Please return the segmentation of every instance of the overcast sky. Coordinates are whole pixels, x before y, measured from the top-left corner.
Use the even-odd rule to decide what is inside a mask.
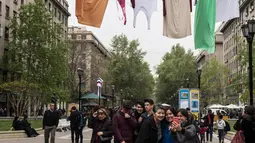
[[[139,39],[140,44],[140,48],[147,52],[145,59],[150,65],[153,74],[155,71],[155,67],[160,64],[161,60],[165,53],[170,51],[171,47],[179,42],[186,49],[192,49],[196,54],[198,51],[194,49],[193,35],[182,39],[171,39],[163,36],[163,12],[162,0],[158,0],[158,9],[153,14],[151,20],[151,30],[147,30],[147,20],[145,16],[144,12],[140,11],[137,17],[136,24],[136,28],[133,27],[133,10],[131,6],[130,0],[126,0],[127,25],[123,25],[123,19],[122,12],[120,8],[118,10],[116,0],[109,0],[107,8],[104,17],[103,22],[100,29],[78,24],[77,19],[75,15],[75,0],[68,0],[69,6],[69,10],[71,14],[71,17],[69,17],[69,25],[78,26],[84,26],[95,34],[104,45],[106,48],[110,48],[111,39],[114,35],[125,34],[131,40],[135,39]],[[192,30],[193,28],[194,15],[194,11],[191,15]]]

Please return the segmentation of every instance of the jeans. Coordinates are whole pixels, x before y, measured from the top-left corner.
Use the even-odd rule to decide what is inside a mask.
[[[80,139],[80,143],[83,143],[83,127],[79,127],[81,128],[78,128],[78,134]]]
[[[49,143],[49,136],[51,136],[50,143],[55,143],[55,138],[56,126],[45,126],[44,131],[44,137],[45,143]]]
[[[224,129],[218,129],[219,141],[219,143],[222,143],[220,142],[224,141],[225,132]]]
[[[210,135],[210,141],[212,141],[213,130],[213,126],[208,126],[208,130],[206,132],[206,137],[208,142],[209,138],[209,133]]]
[[[75,143],[78,143],[79,139],[79,132],[78,127],[71,127],[71,137],[72,143],[74,143],[74,133],[75,135]]]

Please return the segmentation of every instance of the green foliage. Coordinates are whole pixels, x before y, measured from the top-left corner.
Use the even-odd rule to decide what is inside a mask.
[[[182,87],[186,88],[189,85],[190,88],[196,88],[197,86],[196,64],[195,58],[190,50],[186,52],[184,48],[178,44],[174,46],[172,46],[171,52],[169,52],[164,55],[162,63],[157,67],[157,72],[158,76],[156,84],[156,97],[158,102],[166,102],[170,104],[175,105],[179,102],[177,102],[178,96],[178,89]],[[189,81],[186,80],[189,79]]]
[[[116,93],[121,99],[135,101],[149,97],[153,94],[154,82],[153,76],[150,72],[149,65],[143,59],[146,53],[139,49],[138,50],[139,44],[138,40],[129,41],[125,35],[113,36],[111,47],[112,45],[111,58],[108,64],[108,72],[106,77],[109,78],[105,81],[110,81],[111,84],[115,85]]]
[[[244,103],[245,104],[247,104],[249,100],[249,70],[248,63],[249,65],[248,47],[248,43],[247,43],[245,38],[243,37],[237,37],[236,40],[237,40],[238,48],[238,53],[237,57],[239,68],[239,72],[233,79],[232,85],[235,85],[233,89],[234,92],[238,94],[240,93],[241,94],[240,101]],[[253,55],[254,57],[255,53],[255,43],[253,43],[253,49],[252,47]],[[253,58],[252,60],[253,66],[255,63],[255,58]],[[253,78],[255,74],[255,73],[254,69],[253,72]],[[255,90],[252,91],[255,92]]]
[[[202,93],[205,93],[205,102],[208,104],[217,103],[221,103],[224,101],[222,100],[221,100],[224,94],[224,90],[227,86],[228,82],[228,72],[229,74],[228,68],[224,65],[218,62],[216,58],[214,58],[210,59],[203,68],[202,70],[201,81],[201,89]],[[212,98],[213,97],[215,98]]]
[[[45,7],[43,0],[35,0],[34,3],[30,3],[26,5],[24,5],[20,8],[18,16],[13,18],[10,27],[12,37],[8,47],[8,51],[4,58],[7,62],[5,64],[9,72],[14,78],[14,80],[20,80],[20,85],[23,82],[35,85],[39,90],[35,94],[46,96],[52,95],[52,93],[57,93],[61,94],[60,97],[65,95],[68,93],[64,90],[62,90],[63,84],[65,82],[67,75],[67,46],[63,36],[61,25],[53,22],[53,17]],[[30,90],[26,90],[22,95],[26,96],[32,94]],[[6,91],[11,83],[9,85],[3,86],[2,90]],[[22,90],[18,91],[18,87],[16,92],[20,94],[23,92]],[[24,103],[28,101],[23,100]]]

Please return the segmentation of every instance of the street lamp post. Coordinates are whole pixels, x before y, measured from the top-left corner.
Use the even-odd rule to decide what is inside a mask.
[[[81,90],[81,78],[83,75],[83,71],[84,73],[83,69],[79,68],[78,67],[77,71],[79,78],[79,111],[81,111],[81,93],[82,95]]]
[[[249,57],[249,84],[250,100],[250,106],[253,106],[253,73],[252,56],[252,44],[255,32],[255,22],[254,18],[250,20],[248,20],[248,23],[243,25],[242,28],[243,35],[246,39],[249,45],[249,51],[248,49]]]
[[[197,72],[198,82],[198,87],[200,90],[201,80],[201,74],[202,70],[201,69],[197,69],[196,74]]]
[[[187,83],[187,88],[189,88],[189,78],[186,79]]]
[[[112,108],[114,108],[114,104],[115,96],[115,85],[112,85]]]

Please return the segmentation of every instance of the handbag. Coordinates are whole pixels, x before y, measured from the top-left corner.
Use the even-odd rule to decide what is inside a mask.
[[[236,132],[236,133],[231,142],[232,143],[244,143],[245,139],[243,135],[243,131],[240,131]]]
[[[99,136],[99,137],[101,141],[105,141],[112,140],[112,137],[105,137]]]

